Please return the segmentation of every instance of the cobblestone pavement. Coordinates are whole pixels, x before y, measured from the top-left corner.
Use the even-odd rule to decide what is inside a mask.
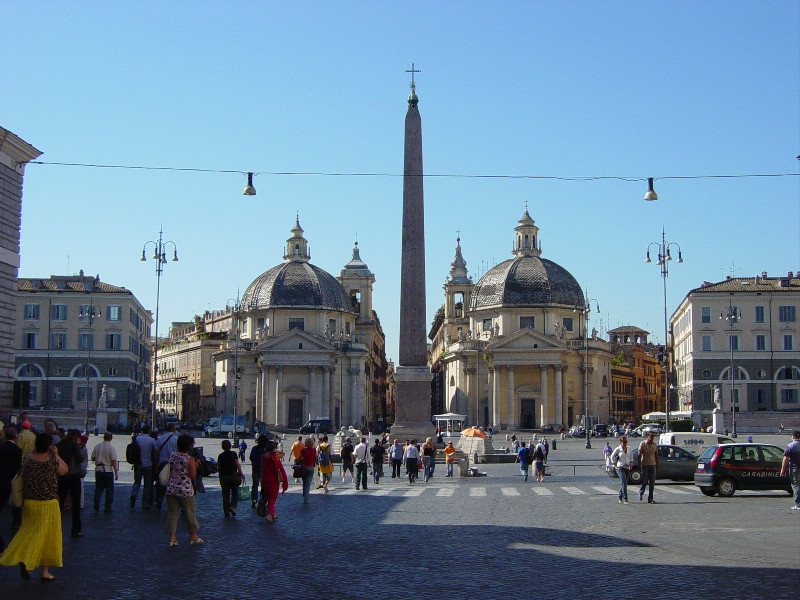
[[[361,492],[335,478],[330,494],[313,493],[309,506],[303,505],[298,485],[278,500],[278,523],[268,527],[248,506],[240,505],[236,519],[224,519],[216,478],[207,479],[207,492],[196,499],[204,544],[189,546],[187,533],[179,527],[180,546],[169,549],[164,531],[165,511],[129,510],[130,477],[127,472],[117,487],[113,514],[83,509],[85,539],[69,538],[69,516],[64,512],[64,567],[54,570],[57,582],[22,582],[16,569],[0,569],[0,599],[78,598],[82,599],[311,597],[436,598],[625,598],[643,595],[660,598],[796,598],[800,573],[800,518],[785,492],[738,493],[732,498],[705,497],[690,483],[658,482],[655,506],[637,502],[634,490],[629,506],[617,504],[617,485],[595,466],[573,476],[569,464],[595,462],[602,446],[586,451],[580,441],[559,440],[559,450],[551,454],[552,475],[543,483],[522,480],[515,465],[481,465],[487,477],[446,479],[441,464],[432,482],[408,485],[407,481],[387,478]],[[9,510],[0,512],[0,530],[8,532]],[[92,474],[86,480],[87,499],[92,496]]]

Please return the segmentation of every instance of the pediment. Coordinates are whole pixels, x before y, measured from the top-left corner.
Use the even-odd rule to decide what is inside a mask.
[[[489,344],[487,350],[492,351],[525,350],[563,350],[565,347],[563,343],[556,339],[537,332],[531,329],[526,328],[519,330],[508,336],[504,336]]]
[[[329,352],[334,350],[333,346],[323,338],[298,329],[291,329],[291,330],[270,338],[257,346],[256,351],[261,352],[275,352],[320,351]]]

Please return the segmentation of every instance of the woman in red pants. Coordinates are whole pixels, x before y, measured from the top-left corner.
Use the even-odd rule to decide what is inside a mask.
[[[285,493],[288,488],[288,484],[286,474],[278,453],[274,442],[268,441],[265,446],[264,453],[262,457],[261,475],[262,493],[267,502],[267,508],[266,520],[269,525],[276,520],[275,506],[279,490]]]

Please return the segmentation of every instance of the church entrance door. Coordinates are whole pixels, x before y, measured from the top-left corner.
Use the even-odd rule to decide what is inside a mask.
[[[523,429],[535,429],[535,416],[536,400],[532,398],[522,398],[520,401],[521,410],[520,419],[520,427]]]
[[[288,401],[288,406],[289,410],[288,415],[288,428],[293,429],[299,429],[305,422],[303,414],[303,398],[290,398]]]

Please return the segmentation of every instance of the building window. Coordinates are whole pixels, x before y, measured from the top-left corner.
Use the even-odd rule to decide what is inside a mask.
[[[52,332],[50,336],[50,349],[57,350],[62,350],[66,349],[66,333],[62,332]]]
[[[121,321],[121,316],[122,310],[121,306],[115,305],[109,305],[107,308],[107,321]]]
[[[779,322],[795,322],[795,308],[792,304],[792,306],[779,306]]]
[[[701,323],[710,323],[711,321],[711,307],[706,306],[702,306],[704,307],[701,307]]]
[[[764,369],[758,369],[757,374],[757,376],[761,379],[765,379],[767,376],[767,371]]]
[[[92,304],[81,304],[79,312],[79,320],[82,322],[89,322],[90,317],[93,313],[96,314],[95,310]]]
[[[524,329],[526,328],[530,329],[534,329],[534,323],[535,321],[533,316],[520,316],[520,329]]]
[[[703,335],[701,339],[702,341],[702,351],[707,352],[712,351],[712,335]]]
[[[79,342],[78,346],[79,350],[88,350],[93,349],[93,334],[89,333],[79,333]]]
[[[28,349],[36,349],[36,332],[23,332],[23,348]]]
[[[571,317],[564,317],[562,320],[563,329],[566,331],[573,331],[573,318]]]
[[[738,335],[728,335],[728,345],[727,349],[730,351],[738,351],[739,347],[738,342]]]
[[[764,351],[766,348],[766,336],[763,334],[757,334],[755,337],[755,351]]]
[[[781,394],[780,399],[781,404],[798,404],[798,390],[794,388],[785,388],[780,390]]]
[[[108,333],[106,336],[106,350],[121,350],[121,334],[115,333]]]
[[[65,321],[67,318],[67,306],[63,304],[55,304],[51,306],[51,319],[55,321]]]
[[[294,329],[304,330],[304,318],[289,318],[289,324],[288,326],[289,330]]]
[[[25,364],[21,370],[21,376],[26,377],[39,377],[40,373],[39,368],[32,364]]]
[[[790,334],[785,334],[783,337],[783,350],[788,351],[794,350],[793,349],[793,336]]]
[[[483,319],[482,324],[482,331],[485,332],[491,332],[493,327],[492,326],[492,319],[490,318],[488,319]]]
[[[113,377],[118,375],[118,371],[117,367],[109,367],[108,371],[108,375]]]
[[[754,322],[759,323],[763,323],[765,317],[764,306],[755,306],[755,311]]]
[[[52,400],[57,402],[58,401],[62,400],[62,388],[59,386],[52,386],[51,389]]]
[[[25,304],[24,309],[24,320],[39,320],[39,304]]]
[[[712,371],[709,369],[705,369],[704,371],[703,369],[702,376],[706,379],[710,379],[712,376]]]

